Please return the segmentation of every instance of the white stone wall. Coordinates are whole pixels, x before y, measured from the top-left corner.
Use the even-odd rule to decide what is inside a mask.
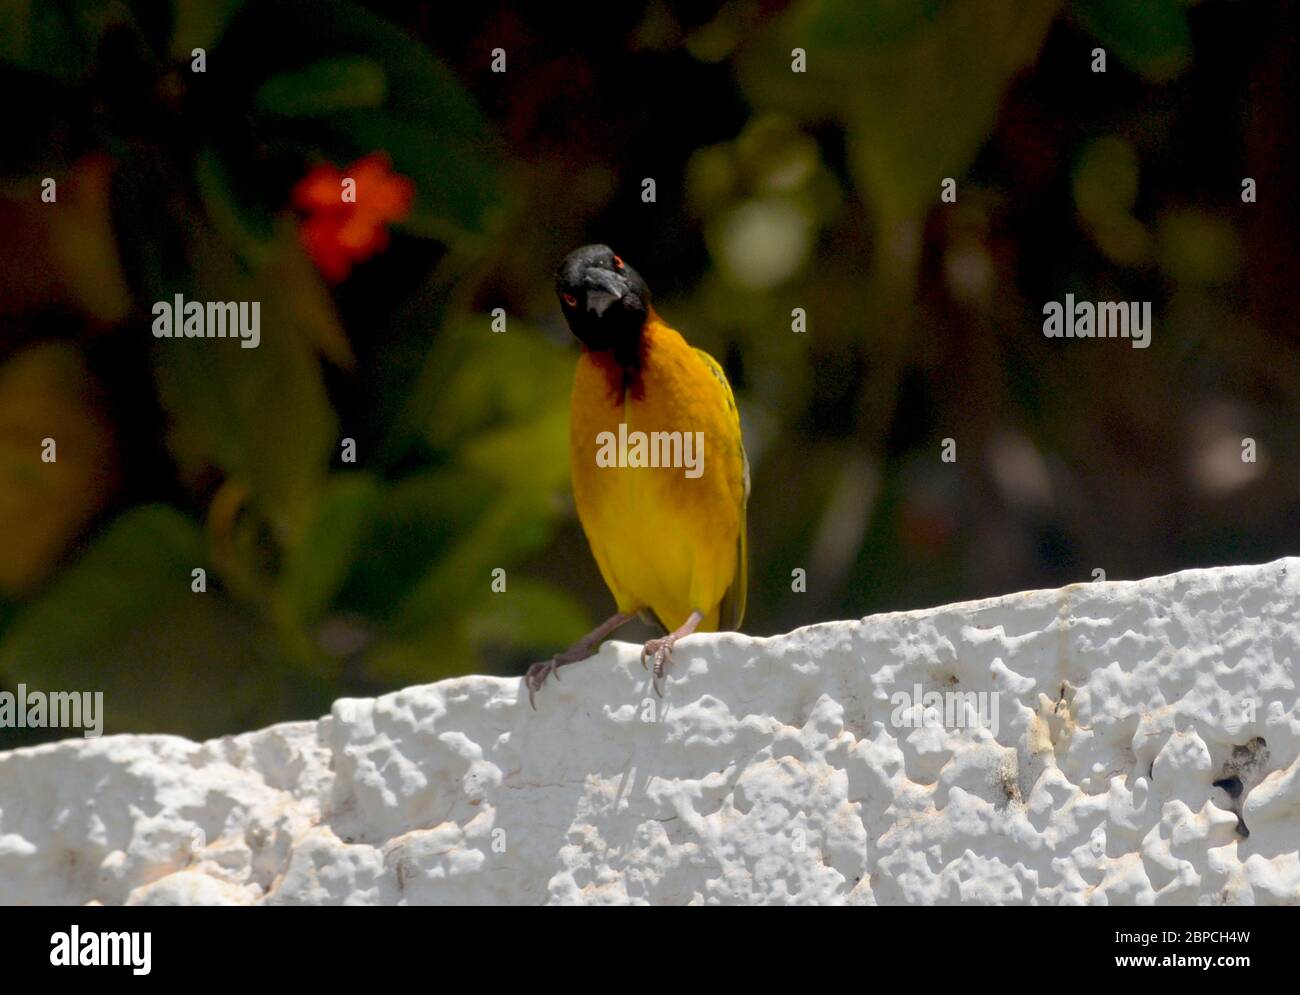
[[[0,900],[21,903],[781,903],[1300,904],[1300,558],[1265,565],[1192,571],[1138,582],[1085,584],[933,609],[821,624],[773,638],[707,634],[681,642],[663,701],[654,698],[634,646],[614,643],[543,690],[533,713],[516,679],[467,676],[368,700],[340,700],[329,716],[200,744],[174,737],[121,736],[0,753]],[[929,726],[894,697],[922,692],[981,692],[982,725],[960,709]]]

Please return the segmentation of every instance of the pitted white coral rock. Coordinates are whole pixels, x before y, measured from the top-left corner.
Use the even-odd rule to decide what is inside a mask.
[[[1138,582],[1086,584],[934,609],[817,625],[767,640],[731,634],[690,637],[679,644],[663,702],[653,695],[636,646],[613,644],[542,690],[534,713],[515,679],[467,676],[368,700],[340,700],[329,717],[199,744],[174,737],[128,736],[78,740],[0,754],[0,901],[23,903],[247,904],[348,903],[1039,903],[1043,904],[1300,903],[1300,558],[1259,566],[1199,570]]]

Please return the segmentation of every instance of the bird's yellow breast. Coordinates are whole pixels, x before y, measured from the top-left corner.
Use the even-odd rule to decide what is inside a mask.
[[[598,565],[622,612],[650,609],[669,630],[676,629],[696,609],[704,614],[701,631],[719,628],[719,606],[734,584],[743,588],[746,473],[738,420],[732,396],[719,367],[653,316],[642,332],[640,368],[629,375],[608,354],[584,352],[578,363],[571,405],[571,456],[573,485],[578,514]],[[725,625],[738,623],[738,616],[720,620]]]

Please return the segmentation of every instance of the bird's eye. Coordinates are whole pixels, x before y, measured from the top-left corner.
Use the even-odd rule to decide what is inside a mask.
[[[624,263],[622,259],[617,255],[613,255],[613,263],[615,267],[621,271],[624,267]]]
[[[569,307],[575,307],[578,302],[575,296],[568,293],[562,293],[562,301]]]

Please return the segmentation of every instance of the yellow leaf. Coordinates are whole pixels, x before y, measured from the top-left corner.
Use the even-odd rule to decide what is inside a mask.
[[[58,342],[29,347],[0,366],[0,536],[4,537],[4,553],[0,558],[0,593],[11,595],[25,591],[43,579],[84,526],[101,509],[114,486],[117,474],[116,454],[110,429],[100,410],[94,381],[77,351]]]

